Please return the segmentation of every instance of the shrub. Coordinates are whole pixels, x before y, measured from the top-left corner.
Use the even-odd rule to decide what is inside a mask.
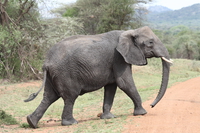
[[[10,115],[6,114],[6,112],[2,110],[0,110],[0,124],[12,125],[17,124],[18,124],[18,123],[15,118],[14,118]]]

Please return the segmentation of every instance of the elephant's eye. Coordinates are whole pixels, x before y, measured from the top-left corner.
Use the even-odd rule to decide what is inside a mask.
[[[152,48],[154,44],[153,40],[152,42],[151,40],[148,45],[147,46],[147,47]]]

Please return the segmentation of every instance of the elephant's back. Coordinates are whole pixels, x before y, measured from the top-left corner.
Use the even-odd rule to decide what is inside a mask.
[[[50,49],[47,54],[45,62],[47,65],[47,63],[51,64],[52,63],[56,63],[64,61],[69,60],[75,56],[78,56],[86,58],[91,58],[91,56],[95,58],[95,56],[97,61],[98,59],[96,58],[103,56],[105,57],[107,55],[110,57],[113,53],[116,47],[117,43],[118,40],[112,37],[111,39],[107,34],[103,33],[105,34],[93,35],[86,35],[72,36],[65,39],[56,44],[52,47]]]

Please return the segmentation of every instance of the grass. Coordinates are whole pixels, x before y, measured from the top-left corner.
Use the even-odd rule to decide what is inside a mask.
[[[0,125],[4,124],[11,125],[18,124],[18,123],[15,118],[14,118],[10,115],[8,115],[5,111],[1,110],[0,111]]]
[[[30,125],[27,123],[21,123],[20,126],[20,128],[30,128]]]
[[[123,129],[124,124],[128,122],[126,119],[128,116],[132,115],[134,106],[131,100],[119,89],[117,91],[112,109],[112,113],[118,117],[114,119],[105,120],[101,120],[96,117],[98,113],[102,112],[103,92],[103,88],[99,90],[94,92],[88,93],[77,98],[74,108],[74,116],[80,123],[71,127],[73,128],[68,127],[66,131],[71,132],[78,133],[82,132],[86,133],[93,132],[103,133],[110,132],[108,133],[116,132],[120,133]],[[26,116],[33,112],[40,102],[43,94],[41,92],[36,99],[28,103],[24,103],[23,100],[27,98],[32,93],[37,91],[40,85],[34,86],[27,86],[15,84],[9,84],[7,85],[0,85],[0,110],[4,110],[8,114],[12,115],[18,122],[20,128],[28,128],[28,126],[24,120]],[[134,81],[137,87],[143,101],[153,98],[154,94],[157,93],[161,83],[162,67],[160,59],[148,59],[149,64],[146,66],[133,66],[133,73]],[[178,82],[181,82],[199,76],[200,68],[200,61],[187,60],[183,59],[174,59],[174,64],[171,68],[170,74],[169,87]],[[63,108],[63,103],[62,99],[60,99],[50,106],[40,121],[39,126],[45,121],[52,119],[60,119]]]

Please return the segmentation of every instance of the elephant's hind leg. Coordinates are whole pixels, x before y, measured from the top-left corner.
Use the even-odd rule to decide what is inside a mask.
[[[110,112],[113,102],[116,91],[117,86],[115,82],[114,84],[110,84],[105,86],[104,89],[104,99],[103,108],[103,112],[100,117],[102,119],[107,119],[113,118],[117,117],[115,116],[111,113]]]
[[[28,116],[27,117],[27,121],[32,128],[37,128],[37,124],[39,120],[40,120],[47,109],[52,103],[56,101],[59,97],[55,91],[54,92],[53,87],[48,79],[47,80],[45,86],[43,97],[43,99],[40,104],[34,112]]]
[[[71,94],[69,95],[70,94],[66,95],[63,97],[64,101],[64,109],[62,115],[62,125],[64,126],[76,124],[79,123],[74,119],[73,114],[73,109],[74,103],[76,99],[78,96],[78,94]]]

